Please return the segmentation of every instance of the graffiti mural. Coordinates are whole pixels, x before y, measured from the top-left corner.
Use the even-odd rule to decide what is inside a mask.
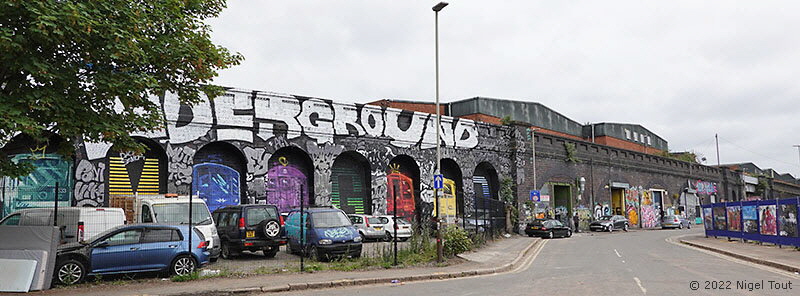
[[[712,210],[713,217],[714,221],[714,229],[719,230],[725,230],[728,228],[726,218],[726,208],[722,207],[714,207]]]
[[[798,209],[796,204],[781,204],[780,207],[779,226],[780,224],[780,236],[793,237],[798,237],[797,224],[797,219]]]
[[[728,206],[727,210],[728,230],[737,232],[741,231],[741,206]]]
[[[160,185],[159,158],[147,158],[143,155],[133,155],[130,153],[118,153],[119,156],[108,156],[108,192],[112,195],[133,195],[134,193],[142,195],[147,195],[158,194],[160,191]]]
[[[397,200],[397,216],[408,218],[414,217],[415,209],[415,200],[413,183],[413,179],[399,172],[399,165],[391,168],[392,172],[386,176],[388,184],[387,191],[387,209],[386,214],[394,214],[394,201]]]
[[[341,155],[334,163],[331,172],[331,204],[343,210],[349,214],[371,214],[371,203],[370,188],[371,182],[367,178],[369,168],[365,167],[361,162],[348,155]]]
[[[281,213],[287,212],[291,209],[300,207],[300,198],[303,197],[305,205],[311,205],[309,198],[308,183],[307,177],[303,171],[294,165],[290,164],[286,157],[279,157],[277,162],[268,170],[266,184],[267,189],[266,196],[266,203],[276,205]]]
[[[758,207],[760,220],[760,233],[763,235],[777,235],[777,226],[776,205],[767,205]]]
[[[574,211],[578,216],[579,225],[576,226],[580,229],[588,229],[588,226],[591,220],[592,214],[592,210],[583,205],[580,205],[574,209]]]
[[[59,184],[58,202],[59,206],[71,206],[73,193],[72,189],[71,162],[65,160],[58,154],[18,154],[11,158],[12,162],[19,163],[30,163],[35,167],[34,171],[29,175],[17,178],[3,177],[3,184],[2,193],[4,197],[1,214],[5,215],[19,209],[45,207],[52,207],[56,198],[55,185]]]
[[[751,233],[758,233],[758,212],[756,206],[742,206],[742,215],[744,232]]]
[[[75,205],[78,206],[94,206],[96,207],[105,205],[105,195],[104,193],[105,181],[104,177],[106,168],[106,164],[102,162],[97,162],[96,165],[84,158],[77,166],[75,174],[75,179],[76,179],[74,191]]]
[[[648,228],[652,228],[660,226],[661,217],[659,209],[660,205],[655,202],[653,198],[653,192],[649,191],[641,191],[641,219],[642,227]]]
[[[640,191],[633,187],[629,189],[625,190],[625,214],[629,221],[631,226],[638,226],[640,221],[638,216],[640,195],[641,190]]]
[[[240,176],[237,171],[225,165],[212,163],[202,163],[193,166],[193,174],[192,193],[205,201],[210,211],[214,211],[219,208],[227,206],[240,204]]]

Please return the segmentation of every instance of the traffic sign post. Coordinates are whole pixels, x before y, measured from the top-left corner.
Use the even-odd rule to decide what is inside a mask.
[[[443,175],[439,174],[438,175],[434,175],[434,189],[443,189]]]
[[[540,191],[536,190],[531,190],[529,199],[532,201],[536,201],[536,202],[540,201],[541,197],[541,195]]]

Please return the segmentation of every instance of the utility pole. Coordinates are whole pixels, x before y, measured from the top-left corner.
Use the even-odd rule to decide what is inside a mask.
[[[800,157],[800,145],[794,145],[792,146],[798,148],[799,155]]]
[[[438,13],[449,4],[445,2],[440,2],[431,8],[435,13],[435,94],[437,119],[436,130],[436,166],[435,175],[441,175],[441,151],[440,146],[441,116],[439,92],[439,57],[438,34]],[[443,247],[442,226],[439,208],[441,207],[439,196],[440,190],[437,190],[434,185],[435,204],[436,204],[434,211],[436,212],[437,238],[436,242],[437,248],[437,262],[443,262]]]
[[[719,151],[719,147],[718,134],[715,134],[716,147],[717,161],[719,167],[721,165],[720,160]]]

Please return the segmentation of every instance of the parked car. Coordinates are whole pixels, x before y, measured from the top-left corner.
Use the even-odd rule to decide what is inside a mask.
[[[378,240],[382,240],[386,238],[386,233],[384,229],[385,223],[381,218],[373,216],[358,214],[352,214],[348,216],[350,220],[357,229],[363,240],[370,239]]]
[[[629,225],[628,219],[623,216],[619,215],[614,215],[612,216],[603,216],[599,219],[590,223],[589,228],[593,231],[605,231],[612,232],[617,229],[621,229],[627,232]]]
[[[535,220],[527,224],[525,231],[526,235],[530,237],[534,237],[534,236],[546,238],[563,237],[571,237],[572,233],[571,229],[558,220],[552,219],[546,220]]]
[[[245,249],[252,252],[263,251],[265,257],[272,258],[278,253],[280,246],[286,243],[283,227],[284,219],[279,215],[277,205],[250,204],[246,205],[228,206],[214,211],[213,215],[220,239],[221,257],[227,259],[237,255]]]
[[[331,207],[327,208],[318,207],[304,210],[301,221],[301,213],[299,209],[291,210],[285,225],[288,241],[288,249],[290,253],[296,254],[307,255],[320,261],[326,260],[332,257],[344,256],[356,258],[361,256],[362,244],[362,238],[359,234],[357,229],[342,210]],[[301,234],[301,222],[305,230]]]
[[[685,227],[689,229],[691,228],[691,224],[686,218],[679,215],[667,215],[662,217],[661,221],[662,229],[672,228],[676,228],[681,229]]]
[[[155,197],[140,197],[135,200],[134,211],[134,223],[147,223],[168,224],[183,225],[189,223],[189,200],[188,196],[172,197],[165,197],[157,196]],[[206,204],[202,199],[196,198],[192,198],[192,225],[197,227],[204,235],[208,240],[208,248],[211,254],[211,262],[215,262],[218,258],[221,252],[220,241],[214,221]]]
[[[192,240],[189,244],[189,234],[190,228],[186,225],[168,225],[139,224],[115,227],[92,238],[85,242],[66,244],[58,247],[54,272],[54,282],[67,285],[79,283],[87,276],[93,275],[163,271],[172,275],[185,275],[209,263],[209,252],[207,248],[208,244],[202,233],[197,228],[193,228]]]
[[[70,243],[79,242],[92,237],[106,230],[125,224],[125,215],[123,209],[118,208],[68,207],[57,209],[58,213],[57,223],[61,230],[61,243]],[[0,221],[0,225],[43,226],[53,225],[53,214],[55,210],[52,208],[29,208],[13,212]]]
[[[397,231],[397,239],[400,241],[406,241],[413,235],[413,231],[411,223],[404,219],[399,217],[397,219],[397,223],[394,223],[393,215],[383,215],[379,217],[384,225],[385,236],[387,241],[391,241],[394,236],[395,228]]]

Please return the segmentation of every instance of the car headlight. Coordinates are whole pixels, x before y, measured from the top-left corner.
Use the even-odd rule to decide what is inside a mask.
[[[321,245],[328,245],[332,244],[332,240],[328,239],[322,239],[317,242]]]
[[[360,236],[356,236],[358,237],[355,237],[353,241],[356,242],[360,242],[362,241],[362,237]]]

